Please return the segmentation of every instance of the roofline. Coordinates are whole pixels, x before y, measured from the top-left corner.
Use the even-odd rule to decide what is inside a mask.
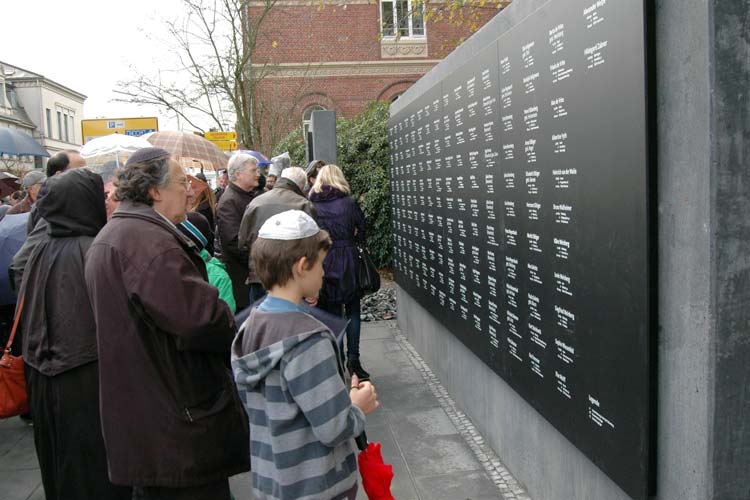
[[[24,82],[41,80],[45,83],[79,97],[83,100],[87,99],[87,96],[38,73],[33,72],[12,64],[0,61],[0,65],[12,67],[18,70],[26,72],[37,76],[20,77],[6,76],[4,75],[6,82]]]
[[[0,61],[0,66],[9,66],[22,71],[36,75],[39,77],[44,78],[43,75],[34,72],[20,67],[16,65],[4,62],[5,61]]]

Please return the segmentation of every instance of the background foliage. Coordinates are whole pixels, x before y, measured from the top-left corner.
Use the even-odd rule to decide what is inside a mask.
[[[342,169],[351,187],[353,197],[359,202],[367,221],[367,248],[376,264],[379,268],[390,267],[392,254],[391,214],[389,177],[390,155],[387,126],[389,114],[389,102],[373,102],[368,104],[364,112],[350,120],[339,118],[337,122],[337,150],[338,164]],[[274,155],[289,151],[292,164],[305,167],[305,147],[300,130],[294,130],[275,147]]]

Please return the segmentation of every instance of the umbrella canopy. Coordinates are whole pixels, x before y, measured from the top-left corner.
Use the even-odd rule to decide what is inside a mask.
[[[135,137],[122,134],[110,134],[110,135],[99,137],[89,141],[82,147],[80,154],[86,159],[88,168],[97,173],[105,169],[105,165],[111,162],[114,167],[122,166],[127,160],[131,154],[139,149],[147,147],[151,147],[151,143],[140,137]]]
[[[226,168],[227,164],[227,159],[222,150],[206,139],[193,133],[174,131],[160,131],[148,135],[147,140],[155,147],[163,148],[179,161],[183,158],[189,158],[192,163],[195,160],[201,162],[203,168],[217,170]]]
[[[9,195],[21,189],[20,181],[19,181],[18,177],[14,175],[7,172],[0,172],[0,197],[4,197]]]
[[[272,164],[262,153],[252,150],[239,150],[236,152],[247,154],[252,156],[258,160],[258,166],[264,166]]]
[[[394,476],[392,465],[384,463],[381,452],[381,443],[369,443],[365,449],[361,451],[358,457],[358,462],[360,474],[362,478],[362,485],[369,500],[395,500],[390,491],[391,482]]]
[[[25,242],[27,234],[26,229],[29,213],[17,214],[7,215],[0,220],[0,269],[7,270],[14,256]],[[13,291],[10,284],[10,279],[7,272],[2,272],[0,275],[0,305],[12,304],[16,302],[16,295]]]
[[[6,154],[16,156],[40,156],[47,157],[51,155],[34,140],[32,136],[22,131],[8,128],[0,128],[0,154]]]

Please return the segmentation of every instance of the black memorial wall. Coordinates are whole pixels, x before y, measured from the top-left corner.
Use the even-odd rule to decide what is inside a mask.
[[[389,119],[396,281],[413,297],[521,395],[632,497],[643,498],[648,494],[650,306],[649,283],[649,181],[645,19],[643,3],[633,0],[552,0]]]

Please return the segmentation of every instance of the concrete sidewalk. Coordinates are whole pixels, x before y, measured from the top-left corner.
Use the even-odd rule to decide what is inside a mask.
[[[363,364],[370,373],[376,386],[381,406],[368,417],[367,433],[371,442],[381,442],[384,460],[393,465],[395,477],[392,486],[393,496],[398,500],[528,500],[528,497],[447,394],[429,369],[399,331],[394,321],[362,323],[361,351]],[[42,500],[44,496],[33,441],[33,431],[17,418],[0,421],[0,500]],[[231,478],[232,491],[237,500],[251,500],[249,473]],[[357,500],[367,500],[361,488]]]

